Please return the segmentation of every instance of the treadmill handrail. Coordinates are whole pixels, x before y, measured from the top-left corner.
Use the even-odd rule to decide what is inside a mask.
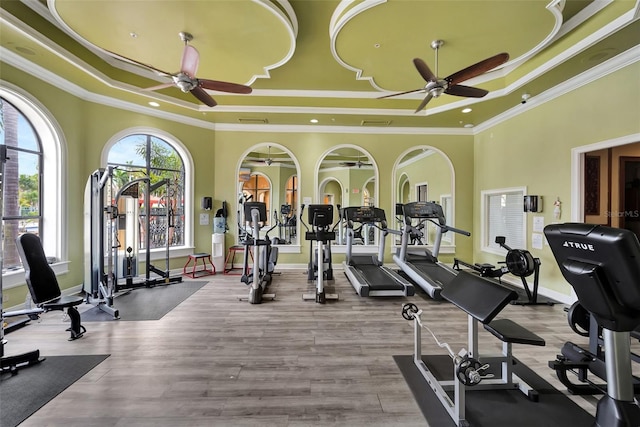
[[[448,226],[444,225],[446,226],[438,226],[441,227],[443,230],[443,232],[451,231],[456,233],[461,234],[466,236],[470,236],[472,234],[471,233],[465,230],[459,229],[454,227]]]

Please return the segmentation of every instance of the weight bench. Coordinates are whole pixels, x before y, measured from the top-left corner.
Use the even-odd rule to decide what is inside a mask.
[[[70,340],[74,340],[82,337],[86,330],[81,324],[81,316],[75,307],[84,301],[83,296],[62,296],[61,291],[55,273],[47,261],[40,239],[37,235],[30,233],[24,233],[16,239],[17,250],[22,262],[25,272],[25,279],[33,301],[37,306],[45,311],[61,310],[66,311],[71,321],[71,327],[66,330],[70,332]]]
[[[510,319],[494,319],[510,302],[517,299],[517,293],[499,284],[461,270],[456,277],[442,290],[441,296],[467,313],[468,317],[468,350],[463,349],[457,354],[453,354],[452,350],[446,345],[453,360],[453,380],[439,380],[422,359],[421,336],[422,323],[420,319],[421,310],[409,303],[403,307],[403,317],[414,320],[415,333],[414,352],[414,363],[458,427],[468,425],[465,414],[465,387],[472,387],[476,390],[500,389],[513,390],[518,389],[532,401],[538,401],[538,393],[514,373],[512,368],[515,363],[512,353],[512,344],[519,344],[545,346],[545,340]],[[478,349],[478,324],[480,324],[502,342],[502,352],[498,355],[480,355]],[[489,360],[493,363],[500,363],[500,377],[485,374],[488,367],[482,360]],[[453,399],[447,393],[453,390]]]
[[[492,334],[502,342],[502,354],[498,357],[501,361],[502,375],[500,380],[490,380],[480,385],[476,388],[498,388],[497,385],[501,385],[505,388],[519,388],[530,400],[538,401],[538,394],[522,380],[512,373],[512,367],[515,362],[512,353],[512,344],[519,344],[541,346],[545,346],[545,340],[510,319],[493,319],[512,301],[517,300],[518,296],[516,292],[496,283],[466,272],[461,271],[451,283],[443,289],[441,295],[467,313],[469,317],[469,352],[475,357],[479,357],[478,344],[478,323],[482,323],[485,329]]]

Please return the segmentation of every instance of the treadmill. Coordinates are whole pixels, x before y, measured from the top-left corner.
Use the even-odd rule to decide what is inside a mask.
[[[391,269],[384,267],[383,262],[386,236],[391,233],[400,235],[399,231],[388,229],[384,209],[367,206],[349,207],[342,209],[342,217],[346,222],[346,258],[343,264],[345,274],[359,296],[363,297],[372,296],[410,296],[415,294],[415,288],[411,283]],[[368,254],[353,254],[353,243],[355,236],[354,223],[360,223],[362,227],[373,226],[382,231],[379,247],[378,255]]]
[[[438,256],[443,234],[449,230],[470,237],[470,232],[447,226],[442,207],[438,203],[421,201],[408,203],[403,205],[404,227],[403,225],[401,245],[398,251],[393,255],[393,259],[403,273],[419,286],[432,298],[436,300],[442,299],[440,292],[457,274],[456,270],[438,261]],[[409,253],[408,243],[411,233],[420,233],[418,227],[411,224],[417,218],[420,222],[429,221],[436,225],[436,237],[432,251],[425,249],[423,253],[417,254]]]

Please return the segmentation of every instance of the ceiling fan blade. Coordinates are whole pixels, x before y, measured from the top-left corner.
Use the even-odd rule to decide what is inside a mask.
[[[185,44],[181,61],[181,65],[180,70],[184,73],[193,78],[196,74],[198,68],[199,62],[199,54],[197,50],[192,46],[188,44]]]
[[[161,75],[170,76],[173,74],[159,69],[147,64],[128,58],[110,51],[106,50],[105,51],[118,59],[123,60],[121,61],[129,62],[135,65],[141,66],[145,68],[149,69]]]
[[[424,109],[427,104],[433,97],[432,93],[430,91],[425,98],[422,101],[414,113],[416,113],[421,110]]]
[[[481,98],[488,94],[488,90],[468,86],[460,85],[449,86],[445,92],[447,94],[457,96],[477,98]]]
[[[209,107],[213,107],[217,105],[216,101],[208,94],[205,90],[198,86],[194,87],[190,92],[198,99],[203,103]]]
[[[234,83],[204,79],[198,79],[198,83],[200,87],[211,90],[233,93],[244,94],[250,94],[252,91],[252,87]]]
[[[386,95],[377,98],[377,99],[381,99],[398,96],[402,95],[416,92],[424,90],[423,88],[418,88],[420,89],[416,89],[403,92]]]
[[[448,76],[444,79],[451,85],[454,85],[482,74],[508,61],[509,57],[509,53],[502,53],[486,59]]]
[[[434,74],[423,60],[419,58],[414,58],[413,61],[416,68],[425,81],[429,82],[430,81],[436,81],[438,77]]]
[[[154,91],[152,90],[157,90],[165,88],[174,86],[174,83],[166,83],[143,89],[145,90]]]

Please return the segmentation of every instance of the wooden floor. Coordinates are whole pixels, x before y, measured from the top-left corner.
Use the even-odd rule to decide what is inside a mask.
[[[336,272],[335,288],[341,300],[323,305],[301,300],[302,293],[311,289],[302,270],[284,270],[269,287],[277,296],[275,301],[254,305],[238,300],[238,296],[246,296],[249,290],[236,276],[212,275],[209,283],[159,321],[134,321],[86,322],[87,332],[82,339],[69,343],[60,312],[46,313],[42,321],[7,335],[7,355],[39,348],[44,356],[64,355],[111,354],[106,360],[25,421],[21,426],[76,426],[161,427],[246,425],[269,426],[365,425],[370,426],[423,426],[427,424],[392,357],[413,354],[413,325],[401,317],[401,306],[411,301],[426,312],[422,317],[439,337],[457,351],[466,346],[466,315],[448,303],[433,301],[423,294],[405,298],[359,298],[340,270]],[[547,347],[514,346],[514,354],[559,389],[563,389],[548,366],[565,341],[586,342],[568,328],[563,305],[529,307],[509,306],[498,316],[511,318],[545,338]],[[481,351],[499,351],[498,340],[481,330]],[[424,332],[424,354],[444,354]],[[576,397],[577,401],[593,414],[595,399]]]

